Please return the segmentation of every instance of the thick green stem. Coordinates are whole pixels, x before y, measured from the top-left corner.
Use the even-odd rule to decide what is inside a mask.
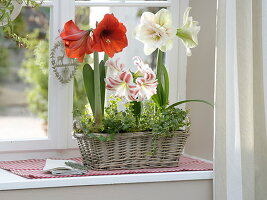
[[[94,52],[94,82],[95,100],[95,118],[96,128],[101,128],[102,124],[102,118],[103,118],[102,114],[101,99],[100,76],[99,61],[99,57],[98,52]]]
[[[162,80],[161,81],[162,77],[162,71],[163,57],[163,52],[159,49],[158,48],[157,66],[157,75],[158,83],[161,84]]]
[[[134,115],[136,120],[136,124],[139,124],[140,117],[142,112],[142,102],[140,101],[141,102],[133,101],[132,106]]]

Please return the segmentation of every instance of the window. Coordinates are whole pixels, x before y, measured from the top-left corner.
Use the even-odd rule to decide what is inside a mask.
[[[52,0],[50,1],[44,1],[40,10],[47,7],[50,11],[49,36],[49,47],[51,51],[55,41],[58,41],[59,32],[63,27],[66,21],[72,19],[84,26],[92,25],[96,20],[102,19],[103,15],[108,12],[113,12],[128,28],[129,47],[121,54],[127,63],[134,55],[142,56],[142,50],[143,46],[133,39],[132,35],[133,29],[138,23],[138,18],[141,12],[151,9],[156,9],[164,7],[172,10],[174,27],[177,27],[182,21],[183,12],[188,5],[188,1],[170,0],[160,0],[156,1],[150,0],[95,0],[88,1],[64,0]],[[38,138],[35,137],[25,138],[0,139],[0,151],[36,150],[49,149],[60,149],[75,148],[77,145],[71,136],[73,115],[72,113],[73,107],[73,101],[75,104],[75,93],[78,92],[73,80],[66,84],[61,84],[55,76],[53,70],[50,65],[49,69],[48,88],[48,129],[47,136]],[[181,45],[178,46],[178,39],[174,41],[173,49],[167,53],[166,58],[167,66],[169,66],[171,85],[170,101],[173,102],[179,99],[185,98],[186,57],[184,47]],[[146,62],[152,62],[152,58],[143,56]],[[76,75],[79,76],[79,69]]]
[[[3,34],[1,37],[0,77],[0,124],[1,130],[0,139],[3,140],[36,138],[43,139],[47,137],[47,112],[48,96],[47,92],[48,86],[49,45],[48,47],[49,23],[50,9],[46,8],[36,9],[24,7],[21,11],[15,23],[14,27],[15,31],[19,31],[21,35],[25,36],[27,34],[34,45],[27,49],[18,47],[14,41],[5,39]],[[39,63],[37,68],[35,63]],[[35,52],[36,56],[32,53]]]

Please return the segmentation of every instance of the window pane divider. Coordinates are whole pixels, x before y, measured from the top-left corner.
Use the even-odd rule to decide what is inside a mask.
[[[36,1],[36,3],[42,3],[41,6],[42,7],[49,7],[53,6],[53,2],[51,1]],[[26,6],[27,5],[23,2],[22,6]]]
[[[167,1],[132,1],[118,0],[116,1],[75,1],[75,6],[92,6],[115,7],[152,7],[167,7],[171,6],[171,2]]]

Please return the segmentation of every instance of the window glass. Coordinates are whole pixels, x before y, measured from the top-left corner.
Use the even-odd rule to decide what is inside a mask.
[[[0,128],[0,140],[18,139],[47,138],[47,117],[48,95],[48,74],[49,52],[48,38],[50,9],[48,8],[42,8],[36,9],[24,7],[18,17],[14,22],[15,26],[14,27],[15,31],[21,35],[29,38],[29,43],[30,47],[26,49],[18,47],[15,42],[6,38],[6,35],[0,35]]]

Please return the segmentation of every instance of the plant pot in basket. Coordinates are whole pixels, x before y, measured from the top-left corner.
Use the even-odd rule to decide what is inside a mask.
[[[148,132],[144,133],[140,132],[132,133],[124,133],[116,134],[112,141],[101,141],[98,139],[90,137],[84,134],[75,134],[75,138],[77,139],[83,160],[84,165],[93,170],[111,170],[134,169],[152,168],[169,167],[178,167],[179,158],[183,151],[186,140],[190,133],[183,131],[175,131],[171,137],[160,137],[155,145],[153,139],[153,134]]]

